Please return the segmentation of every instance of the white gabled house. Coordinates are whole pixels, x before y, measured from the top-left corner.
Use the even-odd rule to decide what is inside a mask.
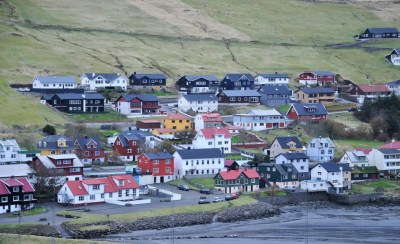
[[[192,142],[193,147],[194,149],[209,148],[216,148],[220,149],[223,153],[231,153],[231,140],[232,136],[228,129],[226,128],[208,128],[206,129],[202,129],[197,133]]]
[[[302,153],[284,153],[280,154],[276,157],[274,159],[275,164],[280,165],[291,164],[296,168],[297,172],[297,176],[299,181],[307,179],[309,179],[310,174],[309,173],[309,158],[306,154]]]
[[[325,138],[320,137],[318,138],[313,138],[306,148],[306,153],[307,155],[310,159],[310,161],[317,162],[328,162],[333,160],[334,158],[334,152],[335,146],[331,139],[327,137]]]
[[[233,125],[241,128],[247,130],[255,131],[259,131],[271,129],[282,129],[287,127],[288,121],[285,117],[280,114],[275,108],[267,110],[252,110],[246,114],[233,114]]]
[[[15,139],[10,139],[8,140],[0,140],[0,165],[17,163],[17,162],[21,161],[20,158],[19,151],[21,150],[18,144]]]
[[[262,86],[277,85],[283,85],[288,86],[290,79],[288,74],[279,74],[276,72],[277,73],[269,74],[260,74],[256,76],[255,77],[254,81],[254,85],[256,89]]]
[[[36,76],[32,82],[32,88],[35,89],[73,89],[77,88],[77,83],[74,77],[70,76]]]
[[[81,76],[81,85],[89,88],[89,90],[96,90],[99,88],[114,88],[112,89],[119,87],[123,90],[127,90],[128,84],[128,79],[120,74],[116,73],[86,73]]]
[[[202,129],[209,128],[215,128],[219,127],[221,128],[223,124],[223,120],[220,114],[218,113],[198,113],[195,117],[194,122],[195,126],[195,130],[198,131]]]
[[[339,161],[339,163],[345,163],[349,164],[350,167],[358,167],[362,168],[370,166],[369,165],[369,157],[368,159],[369,153],[373,150],[371,149],[356,149],[352,151],[346,151]]]
[[[181,95],[178,99],[178,107],[179,111],[186,112],[190,110],[191,109],[196,112],[207,113],[215,111],[219,110],[218,109],[218,98],[213,94],[189,94],[187,95]]]
[[[139,198],[139,185],[134,179],[132,175],[118,175],[116,176],[110,176],[106,178],[101,178],[70,181],[66,181],[57,194],[57,200],[60,204],[77,206],[98,203],[109,203],[123,205]]]

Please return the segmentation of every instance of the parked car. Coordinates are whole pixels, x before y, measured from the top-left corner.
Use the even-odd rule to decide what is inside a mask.
[[[191,190],[190,189],[187,185],[183,184],[179,184],[177,187],[177,189],[187,191]]]
[[[219,197],[213,197],[215,198],[211,201],[215,203],[219,202],[223,202],[225,200]]]
[[[353,108],[349,108],[348,111],[349,112],[353,112],[358,111],[358,109],[354,107]]]
[[[208,204],[211,202],[207,199],[200,199],[198,203],[199,204]]]
[[[212,193],[210,189],[205,188],[201,188],[203,189],[200,189],[200,193],[205,194],[211,194]]]
[[[230,195],[234,198],[232,199],[235,199],[239,198],[239,195],[235,193]]]
[[[225,197],[225,201],[229,201],[234,200],[233,196],[232,195],[228,195],[226,196]]]
[[[296,191],[296,187],[294,186],[285,186],[283,189],[283,191],[290,192],[295,192]]]

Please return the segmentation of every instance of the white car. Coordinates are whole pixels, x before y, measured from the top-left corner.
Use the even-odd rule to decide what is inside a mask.
[[[213,201],[211,201],[215,203],[219,202],[223,202],[225,200],[219,197],[214,197]]]

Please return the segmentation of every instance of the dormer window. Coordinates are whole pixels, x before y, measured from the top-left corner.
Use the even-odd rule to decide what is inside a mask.
[[[124,185],[124,181],[122,180],[118,180],[118,184],[119,186],[123,186]]]

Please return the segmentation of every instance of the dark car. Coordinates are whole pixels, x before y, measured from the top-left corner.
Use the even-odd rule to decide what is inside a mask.
[[[201,188],[203,189],[200,189],[200,193],[205,194],[211,194],[212,193],[210,189],[205,188]]]
[[[354,108],[349,108],[348,110],[349,112],[353,112],[358,111],[358,109],[353,107]]]
[[[191,190],[190,189],[187,185],[183,184],[179,184],[177,187],[177,189],[187,191]]]
[[[208,204],[211,202],[209,200],[205,199],[200,199],[198,203],[199,204]]]
[[[232,195],[228,195],[226,196],[225,197],[225,201],[229,201],[234,200],[233,196]]]

